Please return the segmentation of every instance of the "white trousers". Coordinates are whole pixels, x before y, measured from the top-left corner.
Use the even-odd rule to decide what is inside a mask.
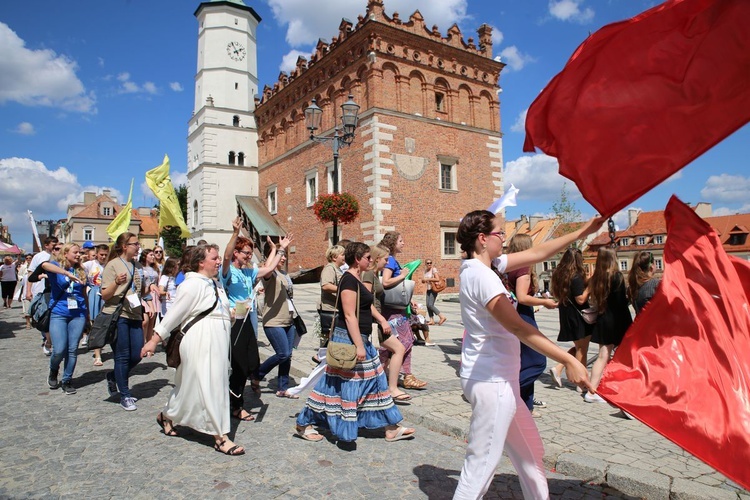
[[[508,455],[518,474],[524,498],[538,500],[549,499],[549,491],[543,463],[544,448],[540,435],[531,415],[521,398],[518,383],[506,382],[486,382],[461,378],[464,393],[472,407],[468,444],[464,463],[453,499],[478,499],[483,497],[490,487],[495,471],[499,464],[504,450]]]

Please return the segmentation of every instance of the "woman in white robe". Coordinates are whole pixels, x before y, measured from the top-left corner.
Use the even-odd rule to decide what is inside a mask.
[[[182,425],[214,437],[216,450],[229,455],[240,455],[245,453],[244,448],[232,442],[227,435],[230,430],[229,394],[225,389],[229,382],[229,343],[231,326],[229,304],[224,291],[215,280],[221,263],[217,245],[201,245],[189,249],[185,266],[186,278],[180,285],[177,298],[161,321],[155,328],[153,338],[143,347],[142,356],[152,356],[158,343],[167,340],[171,331],[181,325],[185,326],[204,311],[211,310],[209,314],[198,321],[186,332],[180,346],[181,363],[176,371],[174,387],[162,412],[156,418],[165,435],[176,436],[175,426]]]

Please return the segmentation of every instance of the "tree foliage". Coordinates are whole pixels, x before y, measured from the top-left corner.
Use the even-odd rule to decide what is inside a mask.
[[[164,249],[167,256],[181,258],[186,239],[181,238],[181,231],[179,227],[168,226],[163,228],[160,234],[164,241]],[[187,220],[187,186],[183,184],[178,186],[175,190],[184,220]]]
[[[566,184],[563,184],[560,195],[560,198],[552,204],[551,210],[563,225],[564,224],[575,222],[580,222],[582,217],[581,211],[577,209],[575,203],[570,200],[566,188]]]

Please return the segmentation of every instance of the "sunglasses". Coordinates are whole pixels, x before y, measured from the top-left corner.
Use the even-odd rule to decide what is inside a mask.
[[[155,254],[162,254],[163,252],[159,250],[152,252]]]
[[[431,265],[433,263],[429,261],[424,263],[427,265]]]
[[[62,246],[58,246],[60,247],[54,247],[53,250],[56,251],[60,251],[62,248]]]

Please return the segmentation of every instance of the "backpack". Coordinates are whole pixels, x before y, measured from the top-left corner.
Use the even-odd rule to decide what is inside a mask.
[[[41,292],[34,296],[29,306],[29,313],[31,325],[38,329],[44,333],[48,331],[39,329],[45,321],[45,316],[49,318],[48,309],[50,294]],[[46,323],[47,329],[48,327],[49,323],[47,318]]]

